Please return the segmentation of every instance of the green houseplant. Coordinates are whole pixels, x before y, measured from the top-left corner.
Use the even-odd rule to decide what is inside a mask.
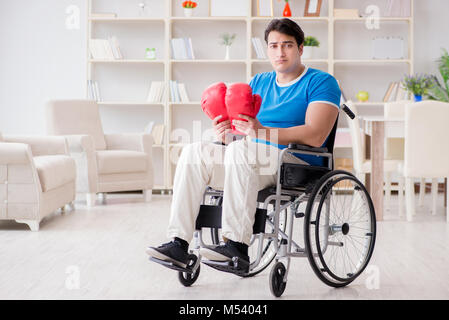
[[[431,76],[427,75],[413,75],[415,76],[406,75],[402,82],[403,87],[414,95],[414,100],[417,102],[422,100],[423,95],[427,95],[428,90],[433,86],[433,81]]]
[[[315,37],[311,36],[306,36],[308,37],[305,37],[303,45],[304,45],[304,48],[302,58],[305,59],[309,59],[313,58],[314,53],[314,49],[315,47],[319,47],[320,43]]]
[[[436,76],[433,76],[432,79],[433,86],[429,89],[427,94],[431,100],[436,100],[444,102],[449,102],[449,55],[447,49],[442,49],[443,52],[442,55],[438,61],[438,67],[442,81],[442,85]]]
[[[236,37],[236,36],[235,32],[234,34],[224,33],[225,34],[221,34],[220,37],[221,41],[220,44],[225,46],[226,47],[226,51],[225,60],[229,60],[230,58],[230,47],[234,41]]]

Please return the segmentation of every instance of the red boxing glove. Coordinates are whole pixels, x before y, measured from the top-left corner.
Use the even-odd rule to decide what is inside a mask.
[[[222,82],[214,83],[204,90],[201,100],[201,105],[202,109],[208,116],[212,120],[219,115],[222,115],[222,118],[218,121],[221,122],[228,119],[228,115],[226,106],[225,101],[225,97],[227,90],[226,85]]]
[[[238,114],[246,115],[255,119],[257,114],[258,113],[262,102],[262,98],[258,94],[252,95],[252,88],[248,84],[244,83],[236,83],[229,86],[226,92],[225,100],[228,114],[229,118],[231,122],[232,133],[242,135],[246,135],[246,134],[239,132],[232,123],[232,120],[236,119],[246,121],[246,119],[239,118]]]

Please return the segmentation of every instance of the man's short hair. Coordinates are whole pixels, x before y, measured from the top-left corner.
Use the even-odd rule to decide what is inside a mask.
[[[296,22],[287,18],[282,19],[274,19],[270,22],[265,31],[265,40],[268,45],[268,36],[271,31],[276,31],[280,33],[295,37],[298,47],[304,42],[304,32]]]

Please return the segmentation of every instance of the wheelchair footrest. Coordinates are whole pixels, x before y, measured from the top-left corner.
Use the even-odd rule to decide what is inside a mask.
[[[150,257],[149,260],[153,261],[166,267],[177,271],[188,273],[193,273],[193,271],[192,270],[188,268],[184,268],[175,264],[172,262],[159,259],[152,257]]]
[[[220,261],[206,260],[202,260],[202,264],[203,263],[207,265],[220,271],[227,272],[242,276],[248,274],[249,270],[249,263],[236,257],[233,257],[232,260],[228,261]]]

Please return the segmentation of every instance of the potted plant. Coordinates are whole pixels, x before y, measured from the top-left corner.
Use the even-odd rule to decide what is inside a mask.
[[[414,98],[415,102],[422,101],[422,96],[426,94],[427,94],[428,90],[433,86],[433,81],[431,77],[427,75],[418,75],[412,76],[406,75],[402,82],[403,87],[414,95]]]
[[[313,58],[314,54],[314,49],[315,47],[319,47],[320,43],[315,37],[311,36],[307,36],[304,40],[304,48],[302,58],[305,59],[309,59]]]
[[[187,17],[191,17],[193,14],[193,10],[197,5],[197,3],[193,1],[185,1],[182,4],[183,9],[184,7],[184,15]]]
[[[449,102],[449,55],[447,50],[443,48],[443,53],[438,62],[438,67],[443,84],[441,84],[436,76],[432,76],[432,82],[433,86],[429,89],[427,94],[431,100],[436,100],[444,102]]]
[[[235,39],[236,38],[236,34],[235,33],[233,34],[225,33],[220,35],[221,42],[220,43],[221,45],[225,45],[226,49],[225,60],[229,60],[230,58],[230,47]]]

